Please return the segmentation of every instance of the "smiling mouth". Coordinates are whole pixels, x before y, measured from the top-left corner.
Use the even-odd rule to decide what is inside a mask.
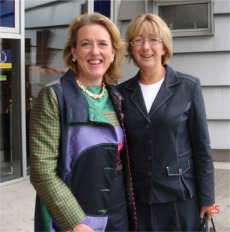
[[[149,58],[153,56],[154,55],[142,55],[144,54],[140,55],[144,58]]]
[[[95,65],[103,63],[102,62],[102,60],[89,60],[88,63],[91,64]]]

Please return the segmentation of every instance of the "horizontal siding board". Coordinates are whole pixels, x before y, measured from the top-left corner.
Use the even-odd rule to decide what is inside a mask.
[[[143,13],[145,13],[145,1],[141,0],[121,0],[119,13],[118,15],[118,19],[119,21],[123,21],[130,20],[138,14]]]
[[[25,10],[29,10],[36,7],[36,8],[38,7],[42,7],[40,6],[45,7],[46,7],[47,4],[53,4],[57,3],[56,4],[60,3],[60,0],[43,0],[41,1],[25,1]],[[45,6],[42,6],[43,5]]]
[[[130,21],[122,21],[120,24],[120,26],[118,28],[120,32],[122,38],[125,39],[125,36],[126,30]]]
[[[61,1],[61,5],[60,2],[56,5],[49,6],[43,5],[42,4],[40,8],[35,8],[27,11],[25,14],[25,28],[44,28],[56,26],[69,25],[70,22],[77,16],[81,14],[82,4],[86,3],[84,2],[86,1],[79,1],[69,2]]]
[[[132,63],[134,62],[130,61],[130,63],[126,58],[126,61],[123,66],[122,68],[123,72],[123,78],[119,80],[119,83],[124,82],[124,81],[129,79],[133,77],[137,74],[138,70],[137,66]]]
[[[213,86],[215,87],[203,87],[203,92],[206,109],[207,117],[208,120],[230,120],[230,86],[228,87],[219,87]]]
[[[230,1],[228,0],[214,0],[214,14],[229,14],[230,12]]]
[[[211,147],[213,149],[230,149],[230,121],[223,121],[219,120],[221,121],[208,121],[208,126],[210,135]]]
[[[204,86],[230,86],[230,52],[220,52],[218,53],[208,53],[178,54],[174,54],[172,59],[170,63],[172,67],[176,70],[191,74],[199,78]]]

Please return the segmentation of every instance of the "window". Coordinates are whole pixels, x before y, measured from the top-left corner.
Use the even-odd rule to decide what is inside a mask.
[[[13,33],[19,33],[19,20],[17,20],[15,19],[19,19],[19,1],[11,0],[0,0],[0,32]]]
[[[213,32],[213,22],[212,24],[213,13],[212,0],[189,0],[165,1],[156,1],[154,4],[154,11],[165,20],[172,32],[173,36],[186,36],[207,35],[211,35]]]
[[[0,38],[0,183],[22,177],[22,164],[21,131],[21,110],[20,87],[20,40],[16,39]]]
[[[111,1],[109,0],[94,0],[94,12],[98,12],[108,17],[109,19],[110,17],[110,9]]]

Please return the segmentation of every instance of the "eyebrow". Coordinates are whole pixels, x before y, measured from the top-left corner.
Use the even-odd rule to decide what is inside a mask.
[[[78,41],[81,43],[84,42],[93,42],[89,39],[83,39]],[[95,42],[102,42],[109,43],[109,41],[107,40],[102,39]]]
[[[155,34],[150,34],[148,35],[149,37],[152,36],[157,37],[159,35]],[[133,37],[143,37],[142,33],[141,35],[136,35]]]
[[[99,42],[109,42],[109,41],[102,39],[103,40],[99,40]]]

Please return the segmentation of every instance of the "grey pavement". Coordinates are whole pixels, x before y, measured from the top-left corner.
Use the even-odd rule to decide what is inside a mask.
[[[0,232],[33,232],[34,214],[35,190],[28,180],[26,180],[21,182],[0,187]],[[230,167],[230,163],[226,162],[214,162],[215,168],[215,180],[216,202],[217,209],[219,209],[219,213],[214,215],[214,219],[216,230],[218,232],[225,232],[230,231]],[[213,210],[217,212],[218,210]]]

